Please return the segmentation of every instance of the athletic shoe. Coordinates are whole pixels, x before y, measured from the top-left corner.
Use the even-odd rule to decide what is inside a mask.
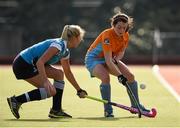
[[[66,113],[61,110],[59,111],[51,109],[48,116],[51,118],[72,118],[72,116]]]
[[[143,111],[150,112],[150,110],[146,109],[144,106],[140,104],[140,109]]]
[[[114,117],[113,113],[109,113],[105,111],[104,113],[104,117]]]
[[[147,109],[142,105],[140,103],[140,107],[141,111],[149,112],[151,111]],[[131,113],[136,114],[136,113],[131,111]],[[132,108],[136,108],[137,110],[137,107],[133,107],[132,105]]]
[[[19,112],[19,108],[20,108],[22,104],[17,102],[17,99],[16,101],[15,96],[9,98],[7,98],[7,101],[11,110],[11,111],[16,118],[19,119],[20,117]]]

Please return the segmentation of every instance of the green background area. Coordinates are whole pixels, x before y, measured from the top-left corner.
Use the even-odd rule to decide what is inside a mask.
[[[144,105],[150,108],[154,107],[157,108],[158,113],[156,118],[148,118],[143,116],[140,120],[137,115],[134,115],[129,112],[119,108],[114,108],[114,112],[115,118],[108,119],[103,117],[103,104],[89,99],[79,99],[76,95],[76,91],[70,84],[67,80],[64,81],[66,82],[63,100],[63,107],[65,111],[74,117],[71,119],[49,119],[48,114],[51,107],[51,98],[39,102],[39,101],[24,104],[20,110],[20,114],[21,118],[19,120],[15,119],[11,112],[5,98],[15,95],[13,94],[18,95],[31,90],[35,88],[23,81],[18,81],[16,80],[10,67],[4,66],[0,68],[0,79],[1,83],[0,96],[0,127],[180,127],[180,106],[178,101],[164,88],[153,74],[151,67],[137,66],[131,66],[130,68],[135,74],[136,78],[140,83],[144,83],[148,87],[144,90],[139,89],[139,93],[141,101]],[[81,87],[86,90],[90,96],[100,97],[99,87],[100,81],[95,78],[91,79],[87,71],[84,67],[77,67],[73,66],[72,70],[76,77]],[[114,77],[111,77],[112,89],[112,101],[122,104],[126,105],[130,104],[125,88],[116,81],[118,80]]]

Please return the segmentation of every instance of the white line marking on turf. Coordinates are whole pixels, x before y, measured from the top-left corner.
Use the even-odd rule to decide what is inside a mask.
[[[159,66],[158,65],[154,65],[152,69],[155,75],[167,90],[176,98],[179,103],[180,101],[180,96],[178,94],[171,86],[162,76],[159,71]]]

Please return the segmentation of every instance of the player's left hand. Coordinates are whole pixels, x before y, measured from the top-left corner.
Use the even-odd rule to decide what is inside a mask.
[[[82,89],[81,89],[77,91],[77,95],[81,98],[85,98],[86,95],[88,95],[86,91]]]

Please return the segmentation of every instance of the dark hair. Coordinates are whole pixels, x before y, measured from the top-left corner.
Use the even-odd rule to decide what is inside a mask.
[[[119,12],[118,13],[114,15],[111,19],[111,26],[114,26],[119,22],[129,23],[128,24],[126,31],[127,33],[133,26],[133,18],[131,18],[127,15],[123,13]]]

